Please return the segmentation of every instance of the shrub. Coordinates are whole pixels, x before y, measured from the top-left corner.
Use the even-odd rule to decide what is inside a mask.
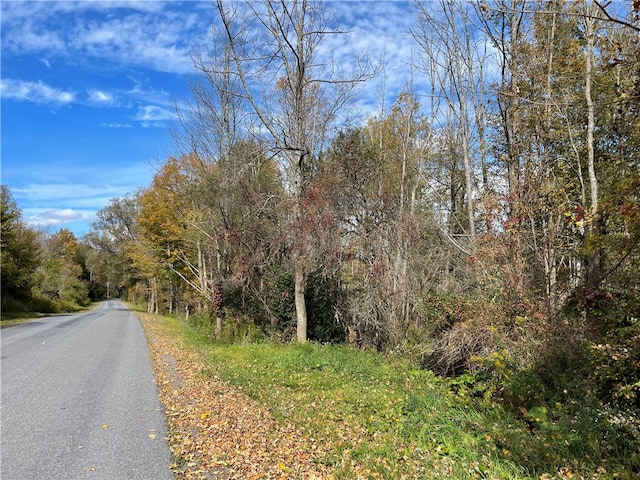
[[[345,341],[345,333],[343,327],[336,322],[335,309],[339,304],[341,296],[341,289],[336,279],[323,276],[320,272],[309,277],[306,294],[308,322],[308,335],[310,340],[326,343],[337,343]]]
[[[60,306],[53,300],[39,293],[35,293],[30,299],[28,303],[28,307],[29,311],[37,312],[42,313],[59,313],[61,310]]]
[[[283,265],[273,265],[265,275],[264,282],[265,287],[264,292],[265,306],[270,323],[274,331],[280,335],[285,339],[292,338],[295,334],[295,327],[296,323],[295,318],[294,281],[293,273]]]
[[[236,315],[232,316],[228,315],[225,320],[222,331],[218,340],[224,344],[239,343],[261,343],[265,341],[267,337],[263,329],[259,326],[255,324],[251,317]]]

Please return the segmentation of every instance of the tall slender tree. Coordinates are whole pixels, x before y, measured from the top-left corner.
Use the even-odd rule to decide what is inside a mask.
[[[355,86],[370,76],[366,65],[346,77],[334,65],[321,67],[318,59],[320,46],[328,37],[340,32],[329,27],[322,3],[303,0],[286,1],[266,0],[262,2],[247,2],[240,6],[218,0],[217,7],[227,39],[231,61],[230,70],[241,85],[239,94],[247,101],[256,121],[253,125],[253,130],[267,150],[281,161],[288,175],[287,179],[292,199],[293,240],[292,253],[295,281],[295,300],[298,341],[307,341],[307,320],[305,289],[308,271],[302,202],[303,194],[307,181],[305,177],[314,158],[320,153],[328,128],[351,95]]]

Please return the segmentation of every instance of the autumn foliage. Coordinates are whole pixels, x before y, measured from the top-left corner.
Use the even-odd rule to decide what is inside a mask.
[[[334,78],[324,78],[308,58],[296,57],[290,46],[318,47],[324,36],[306,36],[305,18],[321,19],[322,8],[314,1],[312,15],[284,15],[289,3],[264,2],[271,16],[250,19],[261,26],[288,19],[294,23],[262,32],[273,41],[260,43],[251,38],[234,49],[235,16],[218,3],[221,17],[218,56],[194,56],[203,80],[194,91],[194,109],[184,112],[181,151],[161,165],[149,186],[104,208],[88,238],[94,270],[133,302],[146,303],[149,312],[172,312],[220,341],[270,341],[286,343],[293,339],[340,343],[404,358],[423,369],[458,379],[459,388],[506,406],[533,429],[552,429],[564,410],[587,404],[618,430],[626,445],[640,446],[633,412],[639,405],[640,159],[638,15],[629,2],[546,2],[532,4],[502,0],[480,4],[453,2],[415,4],[416,25],[411,34],[416,56],[405,91],[394,92],[391,105],[381,99],[379,112],[353,122],[337,121],[353,100]],[[3,209],[3,296],[6,270],[14,267],[5,226],[16,236],[24,235],[23,224],[13,221],[10,201]],[[67,259],[74,240],[61,233],[52,244],[61,243]],[[299,335],[301,298],[308,318],[306,335]],[[77,278],[82,272],[67,263],[56,270]],[[27,274],[5,284],[11,288],[34,281]],[[255,58],[271,58],[272,64],[256,66]],[[622,443],[612,440],[606,447],[614,452]],[[630,462],[639,470],[637,456]]]

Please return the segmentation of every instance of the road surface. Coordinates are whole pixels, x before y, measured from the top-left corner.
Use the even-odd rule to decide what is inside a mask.
[[[0,425],[0,479],[5,480],[68,480],[81,479],[104,480],[161,480],[174,478],[169,467],[172,458],[165,440],[166,422],[158,397],[146,343],[141,327],[135,316],[118,301],[110,299],[88,313],[43,318],[0,331],[1,418]]]

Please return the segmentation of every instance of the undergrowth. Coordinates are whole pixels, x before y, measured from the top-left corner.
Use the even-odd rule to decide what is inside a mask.
[[[213,341],[205,329],[196,329],[176,319],[165,319],[190,346],[202,352],[205,363],[201,375],[222,378],[269,408],[276,419],[295,424],[316,442],[325,446],[321,462],[333,468],[335,479],[365,478],[548,479],[558,478],[637,479],[638,450],[632,432],[628,443],[621,422],[628,426],[631,420],[607,411],[607,406],[590,400],[586,392],[567,392],[556,398],[543,395],[545,387],[536,372],[509,370],[506,358],[497,357],[492,360],[499,368],[451,379],[436,376],[401,358],[385,357],[375,352],[355,350],[344,346],[314,344],[279,344],[271,342],[228,344]],[[570,388],[581,383],[574,380]]]

